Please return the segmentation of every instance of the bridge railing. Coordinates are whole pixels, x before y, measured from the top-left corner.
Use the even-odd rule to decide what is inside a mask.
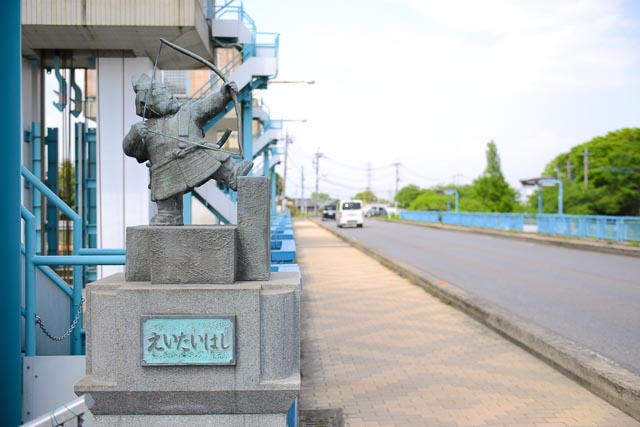
[[[568,215],[546,214],[537,215],[529,214],[464,212],[460,213],[432,211],[400,211],[400,219],[427,222],[440,222],[444,224],[517,231],[530,231],[544,234],[570,236],[580,238],[593,238],[601,240],[628,241],[636,242],[640,241],[640,217],[599,216],[583,215]]]
[[[467,226],[505,230],[519,231],[523,231],[524,215],[520,214],[500,213],[470,213],[466,212],[462,213],[444,212],[441,215],[443,224]]]
[[[494,213],[471,213],[467,212],[461,213],[433,211],[400,211],[400,218],[406,220],[429,222],[435,223],[440,222],[444,224],[497,229],[506,230],[523,231],[524,215],[520,214]]]
[[[400,218],[404,220],[418,221],[427,222],[440,222],[440,211],[400,211]]]
[[[640,241],[640,217],[595,216],[587,215],[565,215],[543,214],[538,216],[537,227],[539,233],[569,236],[581,238],[595,238],[601,240],[632,241]]]

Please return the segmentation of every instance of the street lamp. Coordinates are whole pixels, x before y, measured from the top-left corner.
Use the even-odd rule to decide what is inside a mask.
[[[448,196],[447,201],[447,210],[449,213],[450,209],[450,196],[451,194],[455,194],[455,212],[458,213],[459,211],[458,206],[459,198],[459,194],[457,190],[455,189],[446,189],[444,190],[439,190],[438,189],[437,194],[445,194]]]

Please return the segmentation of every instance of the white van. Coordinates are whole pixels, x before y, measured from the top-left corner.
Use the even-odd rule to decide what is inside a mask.
[[[362,200],[344,200],[339,202],[336,217],[337,226],[340,228],[346,225],[354,225],[357,227],[362,228],[364,223],[364,213]]]

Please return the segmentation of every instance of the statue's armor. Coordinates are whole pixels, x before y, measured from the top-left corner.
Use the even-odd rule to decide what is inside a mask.
[[[228,153],[196,146],[183,141],[191,141],[202,145],[204,141],[203,131],[191,117],[191,111],[189,106],[184,106],[176,114],[146,120],[147,132],[144,141],[125,139],[124,149],[140,162],[150,161],[151,197],[153,201],[164,200],[170,197],[187,192],[211,179],[213,175],[230,156]],[[207,146],[216,147],[218,146],[207,142]]]

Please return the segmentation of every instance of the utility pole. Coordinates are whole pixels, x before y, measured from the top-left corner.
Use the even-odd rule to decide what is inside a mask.
[[[399,188],[399,184],[400,180],[399,175],[399,169],[400,163],[398,162],[392,164],[395,166],[395,188],[394,198],[395,200],[395,196],[398,194]]]
[[[306,217],[306,201],[304,195],[304,168],[305,167],[301,166],[301,206],[303,215]]]
[[[560,180],[561,178],[561,172],[559,166],[555,165],[557,166],[554,166],[554,170],[556,173],[556,179]]]
[[[372,167],[371,163],[367,163],[367,190],[371,190],[372,171]]]
[[[287,167],[288,149],[288,145],[291,143],[289,137],[288,130],[287,128],[285,139],[285,144],[284,163],[283,167],[284,167],[283,177],[282,192],[282,212],[284,212],[286,208],[286,193]]]
[[[573,177],[572,175],[572,171],[573,167],[571,162],[568,158],[567,160],[566,165],[567,172],[567,176],[569,181],[572,181]]]
[[[324,156],[323,155],[323,154],[319,152],[319,147],[317,151],[314,155],[315,175],[316,173],[315,184],[315,212],[317,215],[317,210],[319,199],[319,159]]]
[[[584,186],[586,190],[588,187],[588,171],[589,163],[588,158],[591,153],[589,152],[587,147],[586,146],[583,154],[584,158]]]

